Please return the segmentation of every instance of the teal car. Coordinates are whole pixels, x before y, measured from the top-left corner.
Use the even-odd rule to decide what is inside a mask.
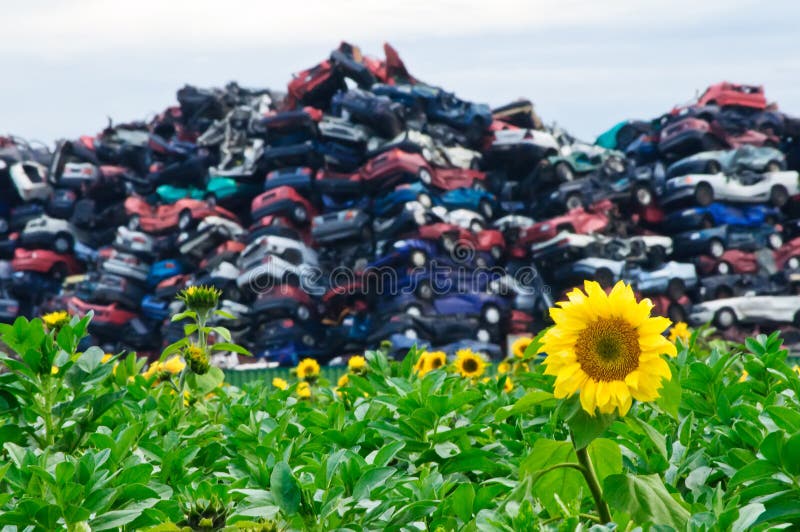
[[[607,175],[618,175],[626,170],[624,154],[613,150],[607,150],[593,145],[589,150],[573,151],[566,155],[551,156],[546,159],[560,182],[566,182],[594,171],[602,169]]]
[[[171,185],[164,185],[157,187],[156,193],[162,202],[171,204],[181,199],[186,198],[201,200],[206,200],[214,204],[218,202],[225,204],[247,203],[262,191],[260,186],[226,177],[213,177],[208,180],[205,190],[192,187],[179,187]]]

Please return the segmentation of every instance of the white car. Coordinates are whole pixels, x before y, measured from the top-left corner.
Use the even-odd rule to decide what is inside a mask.
[[[373,151],[394,145],[405,144],[413,144],[420,147],[422,156],[434,166],[447,168],[449,167],[478,169],[482,158],[482,153],[459,146],[446,146],[436,142],[430,135],[410,129],[390,140],[384,142],[374,136],[367,145],[368,151]]]
[[[119,251],[114,249],[106,259],[101,261],[100,268],[101,271],[142,282],[146,281],[152,265],[136,255]]]
[[[20,234],[19,242],[22,246],[30,249],[39,248],[52,249],[59,253],[66,253],[73,250],[76,238],[80,233],[73,225],[64,220],[42,215],[28,222]]]
[[[196,230],[190,233],[183,233],[178,237],[179,251],[182,255],[195,254],[199,253],[204,254],[209,245],[214,246],[221,240],[228,240],[235,239],[243,235],[245,232],[241,225],[231,220],[217,216],[212,215],[205,218],[201,221]]]
[[[26,202],[36,200],[46,201],[50,195],[50,187],[47,181],[47,168],[39,163],[32,161],[24,161],[12,164],[9,169],[9,175],[20,197]],[[7,163],[2,162],[3,166]]]
[[[545,256],[557,249],[570,249],[590,253],[594,256],[609,258],[614,260],[651,258],[658,261],[662,261],[672,253],[673,245],[672,238],[658,235],[643,235],[624,238],[620,237],[612,237],[596,234],[577,234],[566,231],[561,231],[554,237],[548,240],[532,244],[531,249],[534,256]]]
[[[693,306],[689,316],[690,322],[694,325],[699,325],[714,321],[714,325],[721,329],[726,329],[739,323],[793,323],[797,325],[800,321],[800,296],[796,295],[789,296],[744,296],[707,301]]]
[[[239,268],[241,272],[237,278],[236,283],[240,290],[249,288],[256,292],[262,291],[276,284],[297,281],[305,290],[316,292],[322,289],[318,284],[321,274],[317,252],[302,243],[292,239],[271,235],[266,235],[257,238],[243,250],[237,262]]]
[[[715,201],[726,201],[742,203],[761,203],[768,202],[777,207],[782,207],[794,196],[800,194],[799,174],[795,171],[778,171],[758,174],[749,172],[735,175],[727,175],[723,173],[711,174],[692,174],[667,180],[665,191],[660,203],[667,204],[692,198],[701,206],[706,206]]]
[[[498,153],[506,152],[513,153],[520,151],[529,152],[536,157],[540,159],[552,155],[556,155],[560,153],[560,146],[556,139],[550,132],[530,129],[508,129],[504,130],[499,130],[494,132],[494,139],[491,146],[491,151]]]
[[[151,235],[138,231],[131,230],[122,225],[117,228],[117,232],[113,243],[114,247],[122,251],[134,253],[151,254],[155,253],[155,240]]]
[[[484,230],[486,226],[486,219],[481,215],[468,209],[456,209],[449,211],[445,208],[440,206],[429,209],[435,214],[441,218],[444,222],[453,224],[476,233]]]
[[[594,279],[604,286],[611,286],[619,280],[623,280],[634,285],[634,289],[646,294],[667,294],[672,300],[677,300],[685,294],[687,290],[691,290],[697,286],[698,282],[695,264],[670,261],[654,267],[646,267],[639,264],[602,258],[585,258],[559,270],[555,276],[567,279]]]

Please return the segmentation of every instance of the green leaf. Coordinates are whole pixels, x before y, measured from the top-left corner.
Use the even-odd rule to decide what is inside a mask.
[[[760,503],[752,503],[743,507],[738,510],[738,517],[731,527],[731,532],[745,532],[751,529],[752,526],[765,511],[765,506]]]
[[[211,349],[215,351],[228,351],[248,356],[252,356],[252,354],[245,348],[234,343],[226,342],[222,342],[211,345]]]
[[[618,443],[609,439],[599,438],[591,442],[587,449],[588,454],[594,468],[599,481],[602,482],[608,476],[615,474],[619,474],[623,472],[622,452]]]
[[[525,395],[516,401],[514,405],[507,406],[499,408],[495,413],[495,421],[503,421],[512,415],[516,415],[527,411],[538,405],[541,405],[551,400],[555,401],[552,393],[538,390],[534,390],[529,392]]]
[[[604,498],[610,503],[612,510],[626,513],[638,525],[649,523],[670,526],[678,530],[684,530],[691,514],[669,493],[659,475],[644,475],[616,474],[606,478],[604,484]]]
[[[539,477],[530,489],[551,515],[559,515],[564,511],[556,496],[564,503],[568,504],[578,498],[581,491],[588,494],[588,489],[580,472],[572,468],[557,468],[540,476],[539,472],[551,466],[561,463],[577,463],[577,459],[572,445],[568,442],[551,440],[542,438],[535,441],[530,455],[523,459],[520,465],[520,476]]]
[[[790,475],[795,476],[800,475],[800,432],[797,432],[786,441],[781,451],[783,464],[785,469]]]
[[[219,326],[215,326],[210,328],[210,329],[222,338],[227,342],[232,342],[232,339],[230,331],[227,328]]]
[[[289,465],[285,462],[278,462],[273,469],[270,478],[270,487],[276,502],[287,516],[291,516],[298,512],[301,500],[301,494],[299,485],[293,474]]]
[[[369,498],[371,491],[377,486],[382,484],[398,471],[394,468],[388,467],[371,468],[365,472],[356,483],[352,493],[354,499],[359,500]]]
[[[378,451],[373,461],[373,465],[381,467],[386,466],[392,461],[399,451],[405,447],[405,441],[394,441],[387,444]]]
[[[189,388],[197,394],[202,396],[218,388],[224,381],[225,376],[223,371],[219,367],[212,366],[205,374],[199,375],[191,372],[186,375],[186,383]]]
[[[597,414],[593,416],[589,414],[580,407],[566,420],[571,430],[574,443],[576,448],[580,449],[584,448],[596,438],[602,435],[613,422],[617,418],[616,414]]]
[[[769,406],[764,409],[767,413],[779,427],[790,433],[793,433],[800,430],[800,412],[790,408],[781,406]]]
[[[657,405],[674,419],[679,419],[679,411],[682,395],[682,388],[680,382],[680,373],[678,368],[672,362],[668,362],[672,375],[671,380],[662,379],[662,387],[659,391],[659,397],[656,401]]]
[[[214,310],[214,314],[223,318],[231,320],[235,320],[238,318],[237,317],[230,313],[226,311],[217,309],[219,310]]]
[[[197,315],[194,311],[190,310],[186,310],[182,312],[175,315],[171,317],[171,322],[176,322],[188,318],[196,320]]]
[[[100,347],[92,346],[82,353],[78,359],[76,365],[82,370],[87,373],[92,373],[100,364],[102,359],[105,354]]]
[[[471,483],[465,483],[459,485],[448,498],[451,502],[452,511],[462,522],[467,523],[472,519],[475,494],[475,489]]]
[[[98,516],[89,522],[92,531],[97,531],[115,529],[119,529],[136,518],[142,513],[142,509],[130,509],[126,510],[116,510],[107,512]]]
[[[737,471],[730,480],[729,484],[729,488],[732,488],[742,483],[765,478],[773,475],[778,472],[777,467],[771,463],[765,460],[756,460],[746,465]]]
[[[498,475],[507,474],[509,470],[508,466],[498,461],[494,455],[481,449],[468,449],[453,457],[443,460],[441,468],[441,474],[447,474],[459,472],[480,471],[490,475]]]

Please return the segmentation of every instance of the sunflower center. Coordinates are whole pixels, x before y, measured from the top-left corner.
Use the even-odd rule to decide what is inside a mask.
[[[465,359],[462,364],[462,368],[464,372],[471,373],[478,371],[478,364],[476,360],[472,359]]]
[[[597,381],[608,381],[623,380],[626,376],[637,368],[639,364],[640,349],[636,330],[625,321],[619,318],[603,318],[590,323],[579,335],[575,346],[576,358],[582,369],[589,377]]]
[[[437,369],[441,367],[442,366],[442,362],[441,358],[437,357],[433,357],[435,358],[432,358],[431,363],[432,368]]]

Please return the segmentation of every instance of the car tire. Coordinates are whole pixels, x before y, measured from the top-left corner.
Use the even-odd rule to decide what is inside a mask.
[[[430,171],[426,168],[423,167],[418,170],[417,176],[422,183],[426,185],[431,185],[433,177]]]
[[[714,200],[714,192],[712,187],[707,183],[704,182],[697,185],[694,195],[697,204],[704,207],[710,205]]]
[[[421,280],[418,284],[415,290],[416,294],[420,299],[425,300],[429,300],[433,298],[433,289],[429,281],[425,280]]]
[[[783,239],[780,233],[771,233],[767,239],[769,247],[776,250],[782,247],[783,243]]]
[[[554,172],[556,177],[559,182],[566,182],[573,181],[575,177],[571,167],[565,162],[558,162],[554,167]]]
[[[479,203],[478,208],[479,212],[483,215],[485,219],[490,220],[494,217],[494,210],[490,202],[486,199],[482,199]]]
[[[412,316],[419,317],[423,315],[423,311],[421,306],[417,304],[410,304],[406,306],[405,311],[408,314]]]
[[[565,203],[567,211],[571,211],[575,209],[579,208],[583,206],[583,202],[580,193],[572,193],[567,196]]]
[[[782,170],[781,164],[777,161],[773,160],[770,160],[765,167],[765,172],[777,172]]]
[[[735,325],[737,321],[736,316],[732,309],[726,307],[717,311],[713,318],[713,322],[716,327],[721,330],[726,330]]]
[[[716,238],[710,240],[709,245],[709,252],[712,257],[717,258],[721,257],[725,251],[725,247],[722,241]]]
[[[301,341],[305,346],[309,347],[313,347],[316,345],[316,341],[313,335],[309,334],[305,334],[301,337]]]
[[[686,289],[684,281],[682,279],[674,278],[669,281],[667,288],[667,295],[671,300],[676,301],[680,299],[686,293]]]
[[[308,212],[304,205],[298,204],[293,208],[292,213],[292,218],[298,223],[305,223],[308,219]]]
[[[795,270],[800,269],[800,256],[793,256],[788,259],[786,263],[786,267],[791,270]]]
[[[225,285],[222,289],[222,299],[225,299],[233,301],[239,301],[241,298],[241,292],[235,284],[231,282]]]
[[[71,235],[64,233],[58,233],[53,242],[53,249],[57,252],[61,254],[67,253],[71,251],[73,247],[74,243],[73,237]]]
[[[778,208],[783,207],[787,203],[789,199],[789,195],[787,189],[781,185],[777,185],[773,186],[770,192],[770,203],[774,206]]]
[[[639,205],[647,207],[652,204],[653,194],[649,186],[644,185],[640,185],[634,188],[634,196],[635,200]]]
[[[417,201],[424,207],[429,210],[433,206],[433,202],[431,196],[426,193],[420,193],[417,197]]]
[[[722,261],[717,264],[717,265],[716,269],[718,274],[723,275],[727,275],[731,273],[733,269],[731,265],[731,264],[726,261]]]
[[[304,305],[299,305],[296,309],[295,313],[298,319],[302,321],[306,321],[310,319],[311,315],[310,309]]]
[[[470,224],[470,231],[477,234],[483,231],[484,227],[482,222],[478,220],[473,220]]]
[[[476,340],[483,343],[490,343],[492,339],[492,336],[488,329],[483,328],[477,330],[475,337]]]
[[[594,280],[603,288],[609,288],[613,285],[614,279],[613,273],[607,268],[600,268],[594,272]]]
[[[720,164],[716,161],[714,160],[710,160],[706,165],[706,166],[705,170],[707,174],[716,174],[720,172],[721,168]]]
[[[415,250],[411,252],[409,257],[411,265],[417,268],[421,268],[425,267],[428,261],[427,255],[424,251],[420,250]]]
[[[212,207],[216,207],[217,203],[217,198],[215,194],[211,193],[208,193],[204,198],[204,199],[208,205]]]
[[[496,305],[492,304],[486,304],[481,310],[481,317],[484,322],[492,325],[496,325],[500,323],[502,316],[500,309]]]
[[[131,231],[136,231],[140,230],[141,225],[140,220],[140,216],[138,215],[132,215],[129,219],[127,225],[128,229],[133,230]]]
[[[192,213],[188,209],[184,209],[184,210],[180,212],[178,219],[178,228],[180,231],[184,231],[188,229],[191,224],[193,220]]]

